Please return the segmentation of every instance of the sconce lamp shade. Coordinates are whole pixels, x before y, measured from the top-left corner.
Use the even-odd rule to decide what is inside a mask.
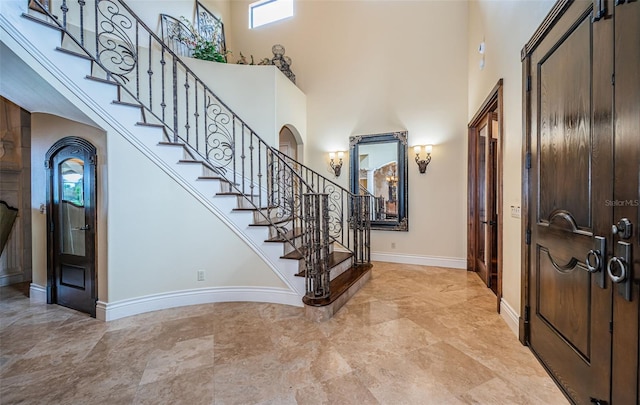
[[[426,155],[427,156],[423,159],[420,158],[420,154],[422,149],[421,145],[414,146],[414,151],[416,155],[415,160],[419,168],[419,173],[425,173],[427,167],[431,160],[431,154],[433,146],[431,145],[426,145],[424,148]]]
[[[335,176],[335,177],[339,177],[341,173],[341,170],[343,163],[344,152],[340,151],[336,152],[330,152],[329,154],[330,162],[330,166]],[[335,162],[336,154],[339,160],[338,163]]]

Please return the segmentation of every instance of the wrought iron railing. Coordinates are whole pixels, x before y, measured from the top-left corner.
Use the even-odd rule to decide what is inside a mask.
[[[373,198],[369,195],[355,195],[335,182],[283,153],[276,151],[287,164],[293,168],[315,194],[326,194],[328,199],[328,234],[332,242],[337,242],[348,250],[354,253],[355,264],[370,263],[370,250],[370,227]],[[367,203],[367,207],[362,207],[363,203]],[[366,220],[360,216],[367,215]]]
[[[242,194],[264,223],[271,226],[282,240],[291,245],[305,260],[308,277],[315,270],[316,262],[308,261],[316,248],[314,244],[303,246],[298,240],[308,241],[309,233],[324,227],[332,239],[354,253],[357,262],[368,261],[368,218],[352,218],[367,211],[360,199],[338,185],[282,154],[270,146],[221,100],[214,93],[185,63],[120,0],[71,1],[53,0],[53,4],[41,10],[47,16],[50,23],[58,25],[75,47],[90,56],[94,62],[93,75],[101,75],[119,85],[121,100],[142,105],[146,123],[158,124],[164,128],[167,140],[184,145],[188,152],[212,172],[226,179],[235,191]],[[310,225],[311,218],[303,216],[303,194],[321,194],[328,194],[327,203],[322,206],[328,211],[326,228],[323,215],[314,217],[314,226]],[[325,282],[320,288],[323,292],[329,290],[328,275]],[[307,295],[315,296],[317,291],[307,291]],[[62,16],[54,16],[58,9]],[[29,0],[42,5],[38,0]]]
[[[222,21],[212,13],[203,5],[200,2],[196,2],[196,24],[194,25],[183,18],[179,19],[166,14],[160,14],[162,39],[167,46],[175,53],[179,56],[185,56],[192,57],[195,49],[199,41],[209,41],[224,61],[226,61],[226,43],[224,33],[224,27]]]

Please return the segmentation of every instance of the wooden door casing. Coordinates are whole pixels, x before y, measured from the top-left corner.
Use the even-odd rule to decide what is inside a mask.
[[[479,273],[480,278],[496,293],[496,309],[500,312],[502,293],[502,258],[503,222],[502,173],[503,169],[501,136],[502,132],[503,80],[501,78],[494,87],[468,125],[468,211],[467,270]],[[490,209],[493,214],[485,226],[482,222],[479,200],[484,197],[481,194],[478,174],[481,163],[479,146],[480,128],[485,124],[491,124],[487,131],[492,136],[487,138],[488,142],[487,148],[492,148],[493,156],[489,159],[484,161],[485,171],[489,173],[493,192],[492,199],[489,203]],[[488,228],[490,220],[494,220],[489,235],[491,246],[488,253],[490,262],[493,268],[486,269],[480,259],[480,245],[481,241],[479,235],[483,228]]]

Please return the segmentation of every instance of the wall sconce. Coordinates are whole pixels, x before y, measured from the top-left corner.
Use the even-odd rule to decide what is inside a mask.
[[[425,159],[420,159],[420,153],[422,148],[421,144],[414,147],[414,151],[416,155],[415,160],[418,165],[420,173],[425,173],[427,167],[431,160],[432,145],[427,145],[424,147],[426,155]]]
[[[330,166],[334,173],[335,177],[339,177],[341,173],[341,169],[343,165],[343,162],[344,152],[340,151],[336,152],[330,152],[329,154],[330,162]],[[337,164],[335,163],[336,153],[339,160]]]

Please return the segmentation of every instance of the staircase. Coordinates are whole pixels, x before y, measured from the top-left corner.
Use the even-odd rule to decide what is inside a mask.
[[[22,15],[23,20],[42,26],[43,33],[35,45],[54,66],[85,64],[86,75],[83,79],[73,78],[78,94],[91,95],[90,103],[105,116],[110,117],[117,132],[131,135],[137,147],[148,156],[161,162],[165,171],[186,186],[194,196],[219,216],[234,231],[241,234],[257,253],[304,302],[308,316],[316,321],[330,318],[370,276],[371,269],[369,247],[370,232],[369,197],[355,195],[318,173],[281,153],[263,140],[238,116],[217,97],[209,87],[120,0],[70,1],[54,1],[52,6],[31,0],[32,10]],[[60,33],[58,45],[53,33]]]

